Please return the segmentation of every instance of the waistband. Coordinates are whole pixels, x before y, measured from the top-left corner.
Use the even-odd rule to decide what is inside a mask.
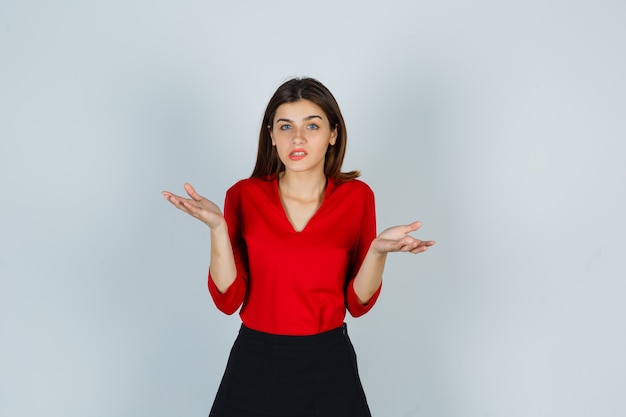
[[[345,322],[342,326],[322,333],[311,335],[278,335],[259,331],[251,329],[242,324],[239,332],[239,336],[244,338],[266,343],[285,345],[313,345],[327,342],[343,338],[347,333],[347,325]]]

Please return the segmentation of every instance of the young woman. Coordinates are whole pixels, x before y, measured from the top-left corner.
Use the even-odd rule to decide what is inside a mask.
[[[178,208],[208,225],[211,231],[211,254],[208,283],[209,291],[218,309],[230,315],[240,308],[242,323],[209,417],[263,417],[273,416],[368,417],[370,413],[358,374],[355,354],[344,323],[346,309],[356,318],[372,309],[380,292],[386,256],[389,252],[422,253],[436,242],[417,240],[408,234],[422,226],[419,222],[388,228],[377,236],[373,193],[366,184],[356,179],[359,171],[341,172],[346,146],[346,127],[336,100],[325,86],[311,78],[297,79],[282,84],[269,101],[260,131],[256,165],[250,178],[239,181],[226,194],[223,215],[216,204],[201,196],[187,183],[184,187],[190,199],[163,191],[165,198]]]

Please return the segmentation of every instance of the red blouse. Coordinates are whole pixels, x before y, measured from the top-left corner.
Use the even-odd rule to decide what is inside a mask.
[[[378,298],[380,287],[366,306],[360,303],[353,288],[353,281],[376,233],[374,194],[366,184],[357,179],[339,183],[329,178],[321,205],[302,231],[297,232],[288,220],[280,199],[277,180],[250,178],[239,181],[229,189],[226,195],[224,210],[237,268],[237,278],[223,294],[218,291],[209,272],[208,287],[217,308],[227,314],[232,314],[243,304],[239,315],[246,327],[268,333],[286,335],[307,335],[321,333],[341,326],[345,317],[346,309],[355,317],[361,316],[370,310]]]

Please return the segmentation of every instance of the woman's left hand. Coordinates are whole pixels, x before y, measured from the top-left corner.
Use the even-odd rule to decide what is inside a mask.
[[[426,251],[429,247],[435,244],[435,241],[423,241],[410,236],[409,233],[416,231],[422,226],[421,222],[417,221],[410,224],[391,227],[383,231],[376,237],[372,243],[371,248],[380,254],[384,254],[390,252],[408,252],[416,254]]]

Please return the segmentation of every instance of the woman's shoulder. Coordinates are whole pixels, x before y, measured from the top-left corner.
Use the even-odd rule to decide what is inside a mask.
[[[350,179],[341,181],[333,180],[328,183],[333,185],[329,193],[334,199],[342,201],[345,204],[368,204],[373,203],[375,199],[373,191],[368,184],[363,181],[356,179]]]
[[[366,195],[372,194],[373,196],[373,192],[369,185],[363,181],[358,179],[340,180],[332,180],[334,187],[337,191],[355,193],[368,194]]]
[[[227,194],[247,194],[253,192],[266,191],[271,191],[274,185],[274,180],[269,178],[265,179],[253,177],[242,179],[231,186],[227,192]]]

